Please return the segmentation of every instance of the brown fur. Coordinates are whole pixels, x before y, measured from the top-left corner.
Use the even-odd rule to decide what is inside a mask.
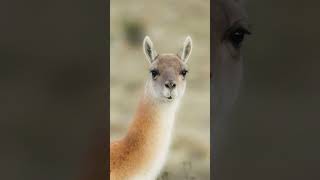
[[[137,110],[132,123],[126,136],[122,139],[111,144],[110,159],[110,169],[111,179],[117,180],[124,179],[128,177],[133,174],[136,174],[142,167],[147,166],[154,156],[158,147],[154,144],[158,142],[161,135],[161,133],[156,130],[160,129],[161,124],[159,121],[158,117],[156,104],[152,103],[152,101],[145,96],[140,103]],[[117,176],[117,179],[113,178]]]
[[[169,79],[176,81],[178,83],[184,79],[179,76],[181,70],[186,69],[187,69],[186,64],[184,64],[178,55],[172,54],[160,54],[162,55],[158,55],[155,61],[151,66],[151,70],[152,69],[155,67],[160,70],[160,74],[163,74],[163,76],[161,76],[162,84],[164,84],[164,80],[165,81]],[[166,73],[163,72],[166,71]]]

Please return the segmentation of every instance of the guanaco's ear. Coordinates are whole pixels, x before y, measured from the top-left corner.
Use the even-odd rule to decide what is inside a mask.
[[[190,56],[192,49],[192,40],[190,36],[188,36],[184,42],[182,52],[180,54],[180,58],[181,58],[183,62],[187,63],[188,59]]]
[[[143,50],[146,57],[149,62],[152,63],[155,59],[157,55],[157,53],[154,48],[153,44],[151,40],[147,35],[144,39],[143,44]]]

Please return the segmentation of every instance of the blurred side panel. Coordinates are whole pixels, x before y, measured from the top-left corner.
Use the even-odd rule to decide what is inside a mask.
[[[1,0],[0,5],[0,100],[0,160],[0,179],[15,180],[33,180],[40,179],[53,180],[57,179],[66,180],[83,178],[89,174],[95,174],[105,172],[108,146],[108,110],[109,54],[108,12],[108,2],[104,0],[97,0],[91,1],[87,0],[73,1],[69,0],[47,1],[33,0],[29,1],[17,0]],[[88,167],[102,168],[95,172]],[[95,160],[91,159],[92,155],[100,156]]]

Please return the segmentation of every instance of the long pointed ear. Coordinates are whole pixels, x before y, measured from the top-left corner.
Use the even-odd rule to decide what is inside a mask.
[[[157,53],[154,48],[153,44],[151,40],[147,35],[144,39],[143,44],[143,50],[145,55],[147,59],[150,63],[151,64],[155,59],[157,55]]]
[[[183,48],[180,56],[183,62],[187,63],[188,59],[189,59],[192,49],[192,40],[190,36],[188,36],[185,41],[183,45]]]

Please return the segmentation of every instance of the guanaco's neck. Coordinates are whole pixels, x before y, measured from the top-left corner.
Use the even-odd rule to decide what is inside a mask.
[[[146,92],[140,102],[132,123],[126,136],[122,141],[123,153],[126,154],[125,159],[129,166],[135,177],[131,177],[131,179],[155,179],[164,164],[171,140],[171,136],[175,118],[175,113],[178,107],[178,99],[174,102],[157,102],[151,98]]]
[[[140,104],[139,102],[138,108],[134,117],[127,136],[131,137],[129,139],[138,138],[135,140],[140,141],[147,144],[156,139],[160,138],[164,138],[164,135],[170,134],[174,124],[175,116],[176,111],[178,107],[178,102],[156,102],[151,98],[147,95],[144,95],[141,99]]]

